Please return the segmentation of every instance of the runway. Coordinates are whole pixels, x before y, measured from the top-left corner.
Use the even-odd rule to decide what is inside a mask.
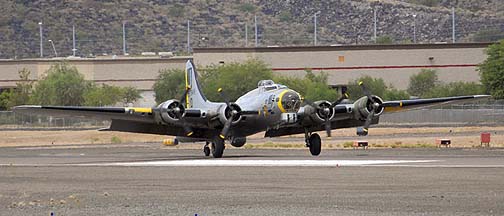
[[[161,147],[155,144],[123,144],[107,146],[100,145],[81,148],[77,146],[51,147],[0,148],[0,215],[47,215],[52,212],[56,215],[278,215],[504,215],[504,149],[414,149],[326,150],[318,157],[310,156],[308,150],[226,149],[223,159],[205,158],[201,150],[183,150]]]

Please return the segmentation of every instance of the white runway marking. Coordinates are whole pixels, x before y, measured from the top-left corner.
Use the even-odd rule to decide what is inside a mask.
[[[323,167],[342,166],[360,166],[401,164],[408,163],[423,163],[436,162],[439,160],[215,160],[212,159],[208,160],[187,160],[165,161],[132,162],[105,163],[93,164],[81,164],[84,166],[138,166],[142,167],[155,166],[193,166],[198,167],[207,166],[216,167],[214,166],[237,167],[243,166],[258,167],[270,167],[281,166],[288,167],[311,166]]]

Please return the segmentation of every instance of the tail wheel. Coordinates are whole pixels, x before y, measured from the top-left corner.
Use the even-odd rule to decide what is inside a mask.
[[[207,144],[204,146],[203,151],[205,156],[209,156],[211,151],[209,146],[208,145],[208,141]]]
[[[215,158],[221,158],[223,154],[224,148],[224,140],[219,138],[216,138],[211,144],[212,156]]]
[[[316,133],[310,135],[309,140],[309,149],[312,156],[318,156],[321,152],[321,140],[320,136]]]

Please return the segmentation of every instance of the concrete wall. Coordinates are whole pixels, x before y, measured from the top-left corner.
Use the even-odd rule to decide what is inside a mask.
[[[343,85],[364,75],[383,78],[387,82],[401,89],[407,88],[410,76],[418,72],[423,68],[438,69],[439,78],[445,82],[460,81],[470,81],[479,82],[479,76],[475,66],[487,59],[484,50],[489,44],[430,44],[408,45],[389,45],[322,47],[282,47],[260,48],[200,48],[194,50],[194,58],[197,65],[205,65],[243,61],[249,58],[258,58],[268,63],[277,74],[289,76],[305,76],[304,68],[310,68],[316,71],[326,71],[329,75],[329,85]]]
[[[152,88],[160,69],[171,68],[184,69],[186,60],[194,58],[197,67],[220,63],[241,62],[249,58],[258,58],[269,64],[275,73],[287,76],[304,76],[306,67],[318,71],[324,71],[329,73],[329,85],[343,85],[364,75],[383,78],[387,82],[398,88],[403,89],[407,87],[410,75],[417,73],[423,68],[438,69],[439,78],[445,82],[460,81],[472,81],[479,82],[479,76],[475,66],[487,59],[484,50],[489,44],[475,43],[468,44],[426,44],[404,45],[369,45],[310,47],[277,47],[255,48],[195,48],[193,57],[176,57],[170,58],[148,57],[128,57],[85,59],[65,59],[72,65],[76,66],[86,79],[101,83],[120,86],[132,86],[144,91],[145,98],[139,105],[150,105],[154,104]],[[24,60],[0,60],[0,89],[14,87],[19,78],[17,72],[25,67],[32,72],[31,79],[36,80],[43,75],[50,66],[63,59],[28,59]]]
[[[176,57],[172,58],[120,58],[114,59],[110,58],[104,59],[70,59],[65,61],[74,66],[84,75],[87,80],[93,80],[98,83],[103,83],[120,86],[132,86],[142,90],[151,90],[158,74],[159,70],[175,68],[184,69],[186,61],[192,57]],[[51,65],[62,60],[54,59],[30,59],[26,60],[0,60],[0,88],[11,87],[15,86],[15,83],[19,80],[18,71],[25,68],[31,71],[31,78],[35,80],[44,75]]]

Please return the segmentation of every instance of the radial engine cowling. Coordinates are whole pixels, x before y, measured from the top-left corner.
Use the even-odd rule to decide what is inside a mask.
[[[307,108],[305,108],[305,112],[309,113],[312,119],[319,123],[324,123],[326,118],[329,119],[329,120],[333,118],[335,113],[333,108],[330,108],[331,104],[331,102],[323,100],[321,101],[317,101],[312,104],[312,106],[307,106]],[[317,107],[313,107],[314,104]]]
[[[233,109],[232,109],[227,106],[223,106],[219,111],[219,120],[223,125],[231,116],[234,108],[234,111],[240,112],[241,110],[240,106],[239,106],[236,104],[232,103],[229,105],[233,107]],[[235,114],[234,118],[233,119],[232,124],[236,124],[237,123],[241,120],[242,116],[239,114]]]
[[[184,116],[185,110],[184,106],[177,100],[169,100],[162,103],[158,106],[160,113],[161,120],[165,123],[174,123],[178,121]]]
[[[356,117],[362,120],[366,119],[373,109],[373,101],[371,101],[365,96],[355,101],[354,105],[354,109],[358,111],[356,113]],[[375,111],[374,117],[378,117],[379,116],[383,113],[384,109],[382,106],[378,106],[380,107]],[[372,95],[373,100],[380,105],[383,103],[383,100],[379,97],[375,95]]]

